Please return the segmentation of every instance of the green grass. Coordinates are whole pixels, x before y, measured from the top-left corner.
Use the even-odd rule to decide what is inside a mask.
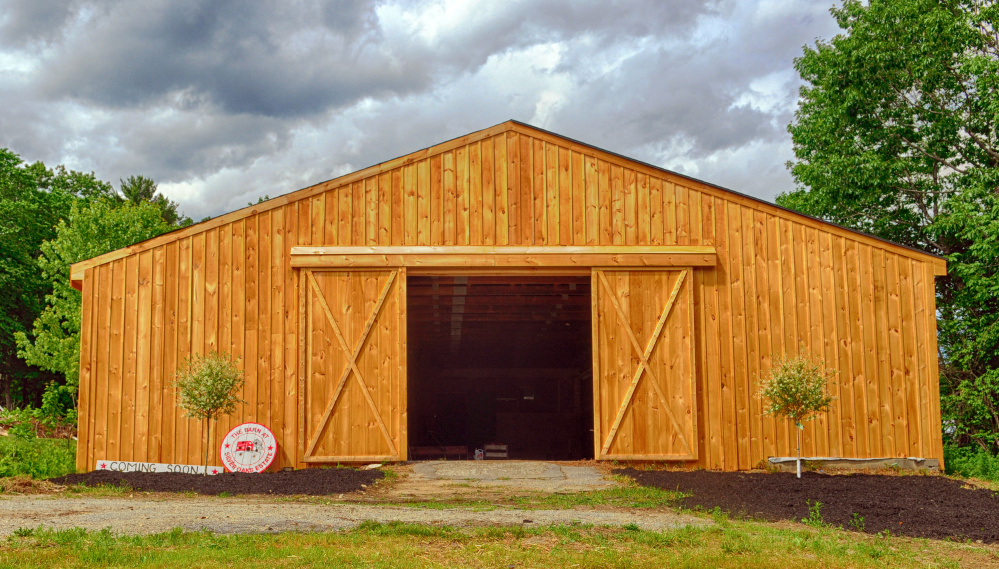
[[[666,507],[676,508],[681,506],[680,502],[686,495],[680,492],[662,490],[655,488],[638,486],[629,477],[621,480],[629,486],[621,486],[596,491],[569,493],[532,493],[524,495],[515,495],[503,500],[474,499],[461,496],[438,500],[402,502],[396,504],[402,506],[440,510],[454,508],[463,508],[478,511],[487,511],[511,506],[523,509],[568,509],[579,507],[613,506],[626,508],[655,509]]]
[[[75,472],[76,448],[76,441],[69,439],[50,439],[7,437],[0,437],[0,477],[27,476],[38,479],[60,476]]]
[[[451,500],[417,501],[400,503],[401,506],[423,509],[442,510],[456,508],[468,509],[474,511],[489,511],[497,509],[499,507],[496,503],[485,500],[470,500],[454,499]]]
[[[632,485],[595,491],[558,494],[535,493],[514,496],[504,501],[468,499],[460,497],[440,500],[405,502],[397,504],[403,506],[439,510],[455,508],[463,508],[478,511],[487,511],[512,506],[523,509],[568,509],[579,507],[611,506],[628,508],[655,509],[666,507],[680,507],[680,502],[686,495],[682,493]]]
[[[542,494],[516,497],[513,501],[519,507],[540,507],[566,509],[581,506],[612,506],[632,508],[649,508],[678,507],[681,501],[686,495],[680,492],[660,490],[656,488],[635,486],[633,482],[629,480],[633,485],[588,492],[557,494]]]
[[[947,474],[959,475],[968,478],[976,478],[999,483],[999,457],[978,447],[958,447],[947,445],[944,449],[945,469]]]
[[[85,497],[121,497],[127,495],[131,496],[137,494],[144,496],[149,496],[151,492],[142,491],[136,492],[132,487],[127,484],[118,485],[106,484],[102,484],[94,486],[88,486],[81,484],[67,486],[67,492],[59,495],[62,497],[72,497],[76,496]]]
[[[940,567],[981,566],[994,560],[991,548],[968,544],[863,535],[824,528],[787,528],[771,524],[740,522],[704,528],[687,527],[663,532],[644,531],[638,528],[601,528],[584,526],[494,527],[461,530],[448,527],[368,522],[349,532],[228,535],[176,530],[149,536],[119,536],[107,531],[21,529],[0,544],[0,567],[221,567],[397,567],[401,568],[446,567],[714,567],[729,568],[782,567],[795,568]]]
[[[375,482],[377,483],[384,484],[388,484],[393,483],[397,481],[399,477],[398,473],[391,467],[383,467],[379,469],[384,473],[384,478],[381,479]]]

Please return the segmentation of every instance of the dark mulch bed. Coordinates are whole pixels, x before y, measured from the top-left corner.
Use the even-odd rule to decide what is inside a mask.
[[[234,494],[327,495],[354,492],[362,489],[362,485],[369,486],[385,476],[383,472],[376,470],[358,470],[342,468],[332,468],[256,473],[228,473],[206,476],[197,474],[95,471],[87,473],[69,475],[50,479],[54,483],[64,485],[82,484],[92,487],[104,485],[129,487],[137,491],[158,492],[194,492],[207,495]]]
[[[773,521],[782,520],[799,521],[809,516],[808,502],[822,502],[821,515],[824,522],[847,529],[858,529],[852,523],[854,513],[863,517],[863,532],[877,533],[887,529],[894,535],[918,537],[980,540],[987,543],[999,542],[999,493],[984,489],[962,488],[962,482],[940,476],[925,475],[895,476],[866,474],[832,475],[808,472],[799,481],[793,473],[742,473],[699,471],[642,471],[629,468],[613,471],[633,478],[641,485],[692,494],[684,500],[685,508],[711,510],[717,507],[733,516]]]

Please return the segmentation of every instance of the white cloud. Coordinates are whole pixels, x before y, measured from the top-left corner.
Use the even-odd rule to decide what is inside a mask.
[[[796,79],[792,70],[778,70],[766,76],[754,79],[750,82],[747,89],[740,94],[732,104],[730,108],[747,107],[766,113],[776,113],[793,111],[794,100],[789,96],[789,85],[793,85]]]
[[[33,0],[7,0],[7,15],[0,17],[0,143],[30,159],[94,172],[113,183],[134,173],[150,176],[195,219],[236,209],[265,194],[273,197],[512,118],[528,122],[583,141],[767,199],[793,186],[783,163],[793,156],[786,127],[793,113],[799,83],[791,62],[805,44],[837,32],[825,0],[796,3],[769,1],[547,0],[409,2],[405,0],[244,4],[236,0],[209,3],[142,0],[126,4],[64,0],[55,8],[39,10]]]

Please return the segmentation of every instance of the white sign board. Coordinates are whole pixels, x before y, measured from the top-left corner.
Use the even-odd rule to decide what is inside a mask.
[[[96,470],[101,470],[119,472],[145,472],[164,473],[171,472],[197,474],[202,474],[206,471],[204,465],[195,465],[118,461],[98,460],[96,466]],[[223,468],[216,466],[208,466],[208,474],[212,475],[224,472]]]
[[[266,427],[257,423],[244,423],[232,429],[223,440],[220,449],[220,455],[225,468],[233,472],[256,473],[262,472],[270,466],[276,456],[277,448],[277,442],[272,432]]]

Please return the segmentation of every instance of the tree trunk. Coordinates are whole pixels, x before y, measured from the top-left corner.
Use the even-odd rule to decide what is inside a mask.
[[[211,418],[206,419],[206,443],[204,463],[204,467],[205,469],[203,475],[207,476],[208,457],[210,452],[211,442],[210,436],[211,424]]]
[[[796,463],[797,469],[797,478],[801,478],[801,429],[796,424],[797,453],[797,459]]]
[[[12,406],[11,388],[9,376],[0,372],[0,391],[2,391],[3,397],[3,407],[9,410]]]

